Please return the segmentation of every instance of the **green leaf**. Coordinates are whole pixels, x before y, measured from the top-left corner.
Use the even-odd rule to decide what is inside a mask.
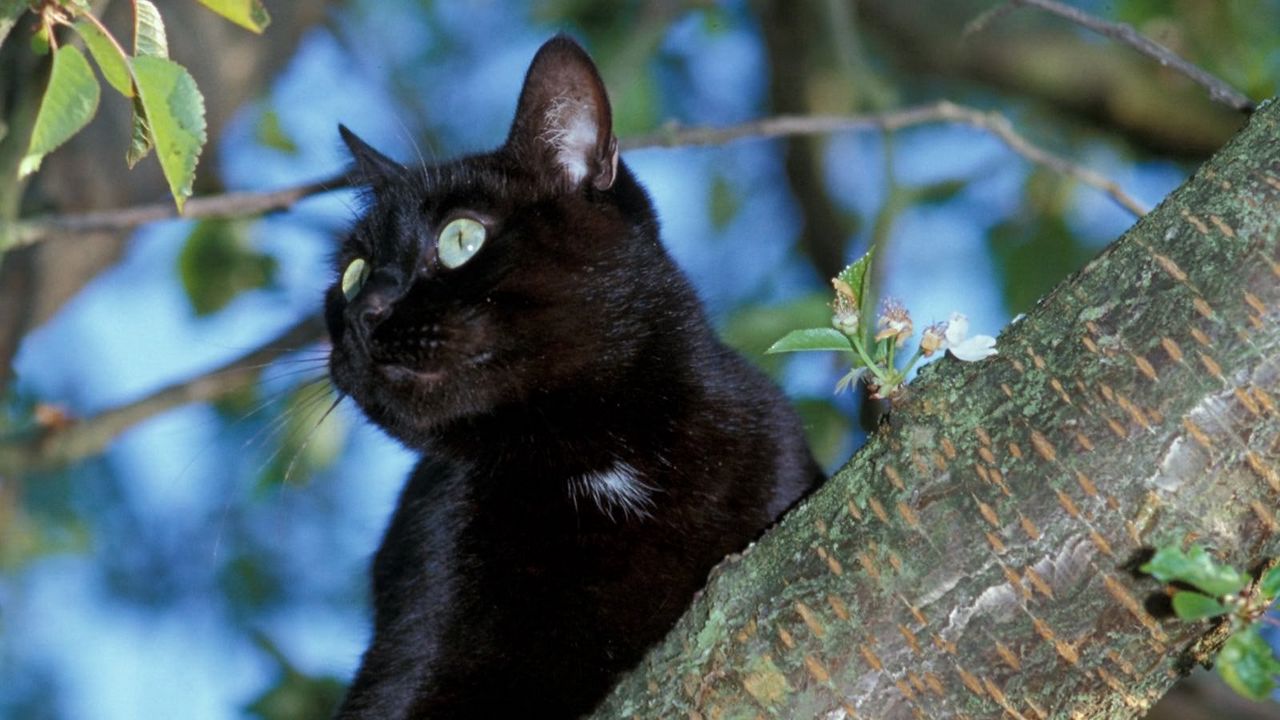
[[[81,20],[73,25],[74,30],[81,36],[107,82],[125,97],[134,97],[133,81],[128,63],[128,58],[124,51],[114,39],[103,31],[101,27],[91,22]]]
[[[861,258],[848,266],[838,274],[836,279],[848,285],[856,300],[864,318],[870,315],[865,311],[870,287],[870,271],[872,266],[874,247],[866,252]]]
[[[1213,597],[1220,597],[1238,592],[1248,584],[1250,578],[1232,567],[1220,564],[1211,557],[1202,546],[1193,546],[1185,553],[1175,545],[1159,549],[1153,558],[1139,569],[1164,582],[1185,582]]]
[[[186,199],[191,195],[197,161],[206,137],[203,99],[192,77],[182,66],[163,58],[144,56],[134,59],[133,65],[139,93],[160,163],[180,213]]]
[[[812,329],[793,330],[766,350],[766,354],[786,352],[813,351],[854,351],[850,341],[843,333],[831,328],[810,328]]]
[[[718,231],[724,230],[741,209],[742,201],[732,184],[722,175],[716,174],[710,188],[709,209],[713,228]]]
[[[239,25],[255,33],[262,33],[270,22],[270,16],[259,0],[199,0],[199,2],[218,14]]]
[[[1273,568],[1263,575],[1259,584],[1259,591],[1263,597],[1269,600],[1273,600],[1280,595],[1280,565]]]
[[[54,54],[51,76],[39,109],[27,154],[20,163],[19,178],[37,170],[44,156],[58,147],[82,129],[96,113],[100,95],[100,86],[87,60],[78,48],[66,44]]]
[[[968,180],[962,179],[942,180],[928,185],[910,189],[910,194],[914,202],[921,204],[928,204],[937,205],[946,203],[953,199],[968,186]]]
[[[127,166],[131,169],[149,154],[154,145],[150,128],[141,98],[135,94],[132,104],[133,108],[130,145],[126,157]]]
[[[249,223],[241,220],[206,220],[196,224],[178,257],[179,276],[196,315],[206,315],[222,309],[241,293],[268,285],[273,281],[277,265],[274,259],[256,251],[251,247],[248,233]]]
[[[155,5],[149,0],[136,0],[135,6],[134,41],[134,55],[138,57],[146,56],[167,58],[169,54],[165,27],[159,12]]]
[[[23,0],[0,0],[0,45],[2,45],[8,34],[16,23],[18,18],[27,10],[27,3]]]
[[[1243,696],[1259,701],[1267,699],[1276,685],[1276,677],[1280,672],[1280,663],[1276,659],[1270,646],[1258,631],[1255,623],[1228,638],[1216,660],[1217,671],[1227,684]]]
[[[262,114],[255,131],[255,139],[264,146],[290,154],[298,154],[299,148],[286,133],[280,123],[279,114],[274,110],[267,110]]]
[[[1228,610],[1219,601],[1197,592],[1181,591],[1173,594],[1172,603],[1175,614],[1180,618],[1186,620],[1196,620],[1225,614]]]

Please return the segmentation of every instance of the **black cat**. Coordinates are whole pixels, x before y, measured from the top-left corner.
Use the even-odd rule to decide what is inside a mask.
[[[325,297],[333,380],[377,425],[423,456],[409,480],[373,565],[375,633],[338,718],[576,717],[593,709],[618,676],[669,630],[719,559],[744,547],[821,479],[794,413],[773,384],[716,339],[691,288],[662,247],[650,198],[618,157],[606,92],[591,59],[571,40],[558,36],[541,47],[528,71],[508,140],[496,152],[408,170],[341,128],[361,181],[370,187],[369,207],[341,248],[338,266],[342,276]]]

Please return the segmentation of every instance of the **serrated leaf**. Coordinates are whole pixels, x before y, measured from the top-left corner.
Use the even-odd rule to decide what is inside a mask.
[[[1181,591],[1175,593],[1172,598],[1173,610],[1178,617],[1185,620],[1196,620],[1221,615],[1227,613],[1227,608],[1217,600],[1197,592]]]
[[[850,341],[843,333],[831,328],[812,328],[791,331],[766,350],[766,354],[786,352],[815,351],[854,351]]]
[[[78,48],[66,44],[54,54],[51,75],[39,108],[27,153],[20,163],[19,178],[37,170],[44,156],[58,147],[82,129],[96,113],[100,95],[99,84],[87,60]]]
[[[134,55],[138,57],[145,56],[167,58],[169,54],[165,27],[157,7],[149,0],[135,0],[134,42]]]
[[[1270,646],[1258,631],[1256,625],[1251,625],[1228,638],[1216,660],[1217,671],[1226,683],[1240,694],[1254,700],[1265,700],[1276,686],[1276,677],[1280,672],[1280,661],[1277,661]]]
[[[18,18],[27,10],[27,3],[23,0],[0,0],[0,44],[1,46],[16,23]]]
[[[1211,557],[1203,547],[1193,545],[1185,554],[1179,547],[1161,547],[1150,561],[1139,569],[1154,576],[1163,582],[1185,582],[1213,597],[1220,597],[1238,592],[1250,581],[1248,576],[1231,567],[1219,563]]]
[[[223,308],[243,292],[269,285],[273,281],[276,269],[276,260],[253,249],[248,234],[249,222],[234,220],[206,220],[196,224],[178,256],[179,276],[196,315],[207,315]]]
[[[1269,600],[1273,600],[1280,595],[1280,565],[1273,568],[1263,575],[1259,584],[1259,591],[1263,597]]]
[[[836,279],[848,286],[860,309],[865,309],[869,290],[870,272],[875,248],[871,248],[861,258],[848,266],[838,274]],[[863,316],[868,314],[864,311]]]
[[[238,25],[260,35],[270,22],[270,16],[259,0],[199,0],[199,2],[211,10]]]
[[[106,34],[101,27],[91,22],[82,20],[75,23],[72,27],[82,38],[107,82],[125,97],[134,97],[133,82],[126,54],[113,38]]]
[[[126,157],[127,165],[131,169],[140,161],[148,155],[154,146],[150,129],[146,116],[146,112],[140,97],[135,95],[133,99],[133,109],[131,127],[131,141]]]
[[[133,60],[134,74],[150,132],[163,171],[180,213],[187,197],[191,195],[197,161],[206,139],[203,99],[193,79],[184,67],[164,58],[143,56]]]

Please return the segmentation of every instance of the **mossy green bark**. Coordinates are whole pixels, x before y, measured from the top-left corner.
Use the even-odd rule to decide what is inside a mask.
[[[1244,130],[1181,188],[1000,337],[998,357],[972,365],[944,359],[927,368],[898,402],[886,426],[830,482],[743,555],[725,562],[679,625],[614,692],[595,717],[693,718],[1138,717],[1198,658],[1212,623],[1187,623],[1153,615],[1164,588],[1134,570],[1148,548],[1194,540],[1238,567],[1253,568],[1280,549],[1280,102],[1262,105]]]

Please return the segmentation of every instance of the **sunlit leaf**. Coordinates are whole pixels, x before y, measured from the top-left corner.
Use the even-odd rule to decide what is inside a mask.
[[[165,27],[157,7],[149,0],[136,0],[135,4],[136,10],[134,28],[134,55],[139,57],[144,56],[167,58],[169,54]]]
[[[1213,597],[1220,597],[1238,592],[1250,581],[1248,576],[1231,567],[1219,563],[1211,557],[1203,547],[1193,546],[1186,552],[1175,546],[1160,548],[1150,561],[1142,566],[1141,571],[1151,574],[1163,582],[1185,582]]]
[[[190,74],[181,66],[164,58],[145,56],[135,58],[133,66],[139,92],[159,160],[180,213],[186,198],[191,195],[197,161],[206,139],[203,98]]]
[[[44,156],[58,147],[82,129],[96,113],[100,95],[99,84],[87,60],[78,48],[66,44],[55,53],[50,78],[38,112],[28,151],[19,166],[19,178],[37,170]]]
[[[1175,593],[1172,598],[1172,606],[1175,613],[1179,618],[1186,620],[1196,620],[1225,614],[1228,609],[1217,600],[1197,592],[1181,591]]]
[[[238,25],[256,33],[261,33],[271,21],[269,15],[259,0],[199,0],[200,3]]]
[[[1225,643],[1216,660],[1217,671],[1226,683],[1242,695],[1254,700],[1265,700],[1276,686],[1276,677],[1280,672],[1280,662],[1276,659],[1270,646],[1258,631],[1255,624],[1233,634]]]
[[[812,328],[792,331],[764,351],[768,354],[787,352],[812,351],[854,351],[851,342],[845,335],[833,328]]]
[[[134,94],[133,83],[126,54],[122,48],[96,24],[86,21],[79,21],[72,26],[83,40],[108,83],[124,96],[132,98]]]
[[[264,287],[272,282],[276,269],[276,260],[252,249],[248,233],[249,223],[235,220],[206,220],[197,224],[189,236],[178,258],[179,275],[196,315],[206,315],[220,310],[240,294],[248,290]]]

